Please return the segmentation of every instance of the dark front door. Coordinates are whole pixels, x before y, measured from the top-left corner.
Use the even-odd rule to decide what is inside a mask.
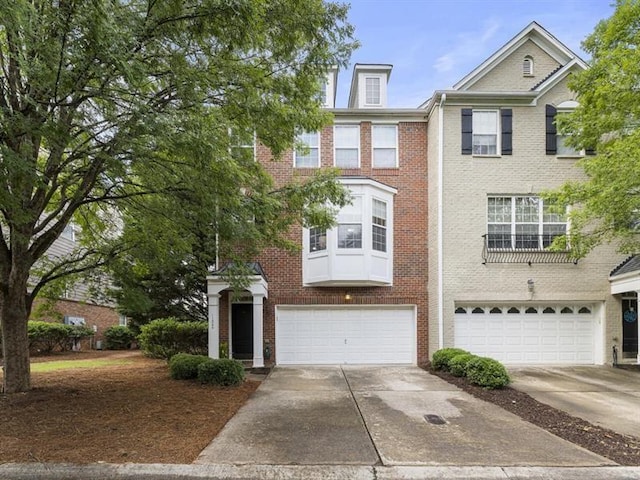
[[[232,357],[238,359],[253,359],[253,304],[232,304]]]
[[[623,339],[622,346],[623,356],[635,356],[638,352],[638,319],[637,298],[622,298],[622,309]]]

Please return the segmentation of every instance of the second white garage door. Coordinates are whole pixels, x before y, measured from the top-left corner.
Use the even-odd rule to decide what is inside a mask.
[[[594,340],[595,320],[592,306],[555,305],[519,307],[511,306],[481,306],[457,307],[455,315],[455,346],[465,349],[477,355],[488,356],[507,364],[593,364],[595,359],[595,344]]]
[[[278,364],[416,364],[416,327],[414,307],[387,307],[383,306],[361,307],[331,307],[315,306],[307,308],[279,306],[276,310],[276,355]]]

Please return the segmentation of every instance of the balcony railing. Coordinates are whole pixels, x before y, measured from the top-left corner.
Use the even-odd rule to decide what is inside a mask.
[[[577,260],[570,257],[568,250],[559,251],[550,249],[553,241],[559,235],[553,234],[543,234],[539,235],[527,234],[486,234],[482,236],[483,238],[483,264],[492,263],[526,263],[530,265],[536,263],[572,263],[577,264]]]

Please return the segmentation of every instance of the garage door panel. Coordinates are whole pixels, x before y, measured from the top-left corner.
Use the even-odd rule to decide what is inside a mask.
[[[593,315],[588,313],[574,313],[580,309],[563,305],[552,307],[533,307],[539,313],[495,313],[473,314],[472,311],[481,308],[486,312],[507,312],[507,307],[484,306],[466,308],[467,313],[456,313],[454,319],[454,330],[455,346],[466,349],[478,355],[489,356],[508,364],[562,363],[573,364],[594,364],[594,335],[595,323]],[[521,312],[534,310],[528,307],[520,308]],[[554,313],[564,311],[570,313]]]
[[[276,355],[278,364],[366,364],[395,363],[414,364],[416,344],[415,333],[415,309],[411,307],[388,307],[354,308],[317,306],[313,308],[277,307],[276,314]]]

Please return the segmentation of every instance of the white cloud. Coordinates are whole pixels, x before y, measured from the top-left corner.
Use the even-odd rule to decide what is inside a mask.
[[[491,53],[489,50],[496,34],[500,29],[501,23],[495,19],[489,19],[484,24],[480,30],[470,31],[466,31],[458,34],[455,43],[448,51],[437,58],[433,66],[437,73],[441,74],[464,68],[471,60],[477,64],[479,59],[487,58]]]

